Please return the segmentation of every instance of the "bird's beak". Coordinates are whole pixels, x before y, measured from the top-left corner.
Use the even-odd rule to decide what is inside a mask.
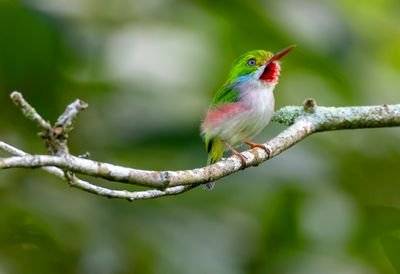
[[[290,46],[289,46],[273,56],[264,64],[267,66],[271,63],[279,60],[287,54],[294,48],[296,47],[296,45],[292,45]]]

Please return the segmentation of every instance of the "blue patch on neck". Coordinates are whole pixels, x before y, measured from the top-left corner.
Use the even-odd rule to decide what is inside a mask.
[[[241,76],[237,78],[237,82],[242,83],[248,81],[252,78],[251,75],[252,74],[247,74],[242,76]]]

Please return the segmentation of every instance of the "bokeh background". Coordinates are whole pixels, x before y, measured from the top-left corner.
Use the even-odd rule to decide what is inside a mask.
[[[214,91],[223,83],[232,61],[245,51],[259,48],[277,51],[291,44],[299,46],[285,58],[279,85],[276,90],[277,107],[301,104],[305,98],[314,97],[319,105],[336,106],[400,103],[400,4],[399,0],[333,1],[301,0],[269,1],[97,0],[0,0],[0,139],[31,153],[46,153],[34,124],[23,117],[9,99],[9,94],[16,89],[48,120],[54,121],[69,103],[79,97],[91,105],[82,113],[70,138],[70,150],[77,155],[89,152],[94,159],[138,168],[163,170],[186,169],[203,166],[207,157],[199,133],[199,123]],[[400,273],[400,128],[327,132],[312,136],[269,162],[222,179],[210,193],[199,188],[179,196],[130,203],[122,200],[106,199],[71,188],[58,179],[39,170],[2,170],[0,176],[0,273],[208,273],[351,274]],[[285,128],[272,123],[256,140],[265,141]],[[97,181],[101,185],[118,188],[128,187]]]

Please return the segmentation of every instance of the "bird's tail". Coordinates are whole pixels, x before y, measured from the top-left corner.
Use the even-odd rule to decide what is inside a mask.
[[[224,145],[221,139],[217,137],[217,138],[208,139],[206,135],[206,147],[208,154],[207,165],[210,165],[215,163],[220,160],[223,154],[224,150]],[[212,190],[215,184],[214,182],[210,182],[203,184],[203,186],[206,190]]]

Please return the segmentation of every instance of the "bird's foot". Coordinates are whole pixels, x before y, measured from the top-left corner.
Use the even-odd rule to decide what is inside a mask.
[[[271,150],[264,144],[260,144],[249,141],[245,141],[244,143],[248,145],[252,149],[257,147],[262,149],[266,152],[268,160],[270,158]]]
[[[234,155],[238,157],[239,157],[239,158],[241,162],[241,169],[247,168],[245,167],[247,166],[246,163],[247,157],[243,155],[239,152],[234,149],[231,149],[232,155]]]
[[[240,159],[241,163],[241,169],[245,169],[247,165],[246,164],[247,157],[243,155],[232,147],[230,144],[226,143],[225,144],[231,151],[232,155],[234,155],[238,157]]]

